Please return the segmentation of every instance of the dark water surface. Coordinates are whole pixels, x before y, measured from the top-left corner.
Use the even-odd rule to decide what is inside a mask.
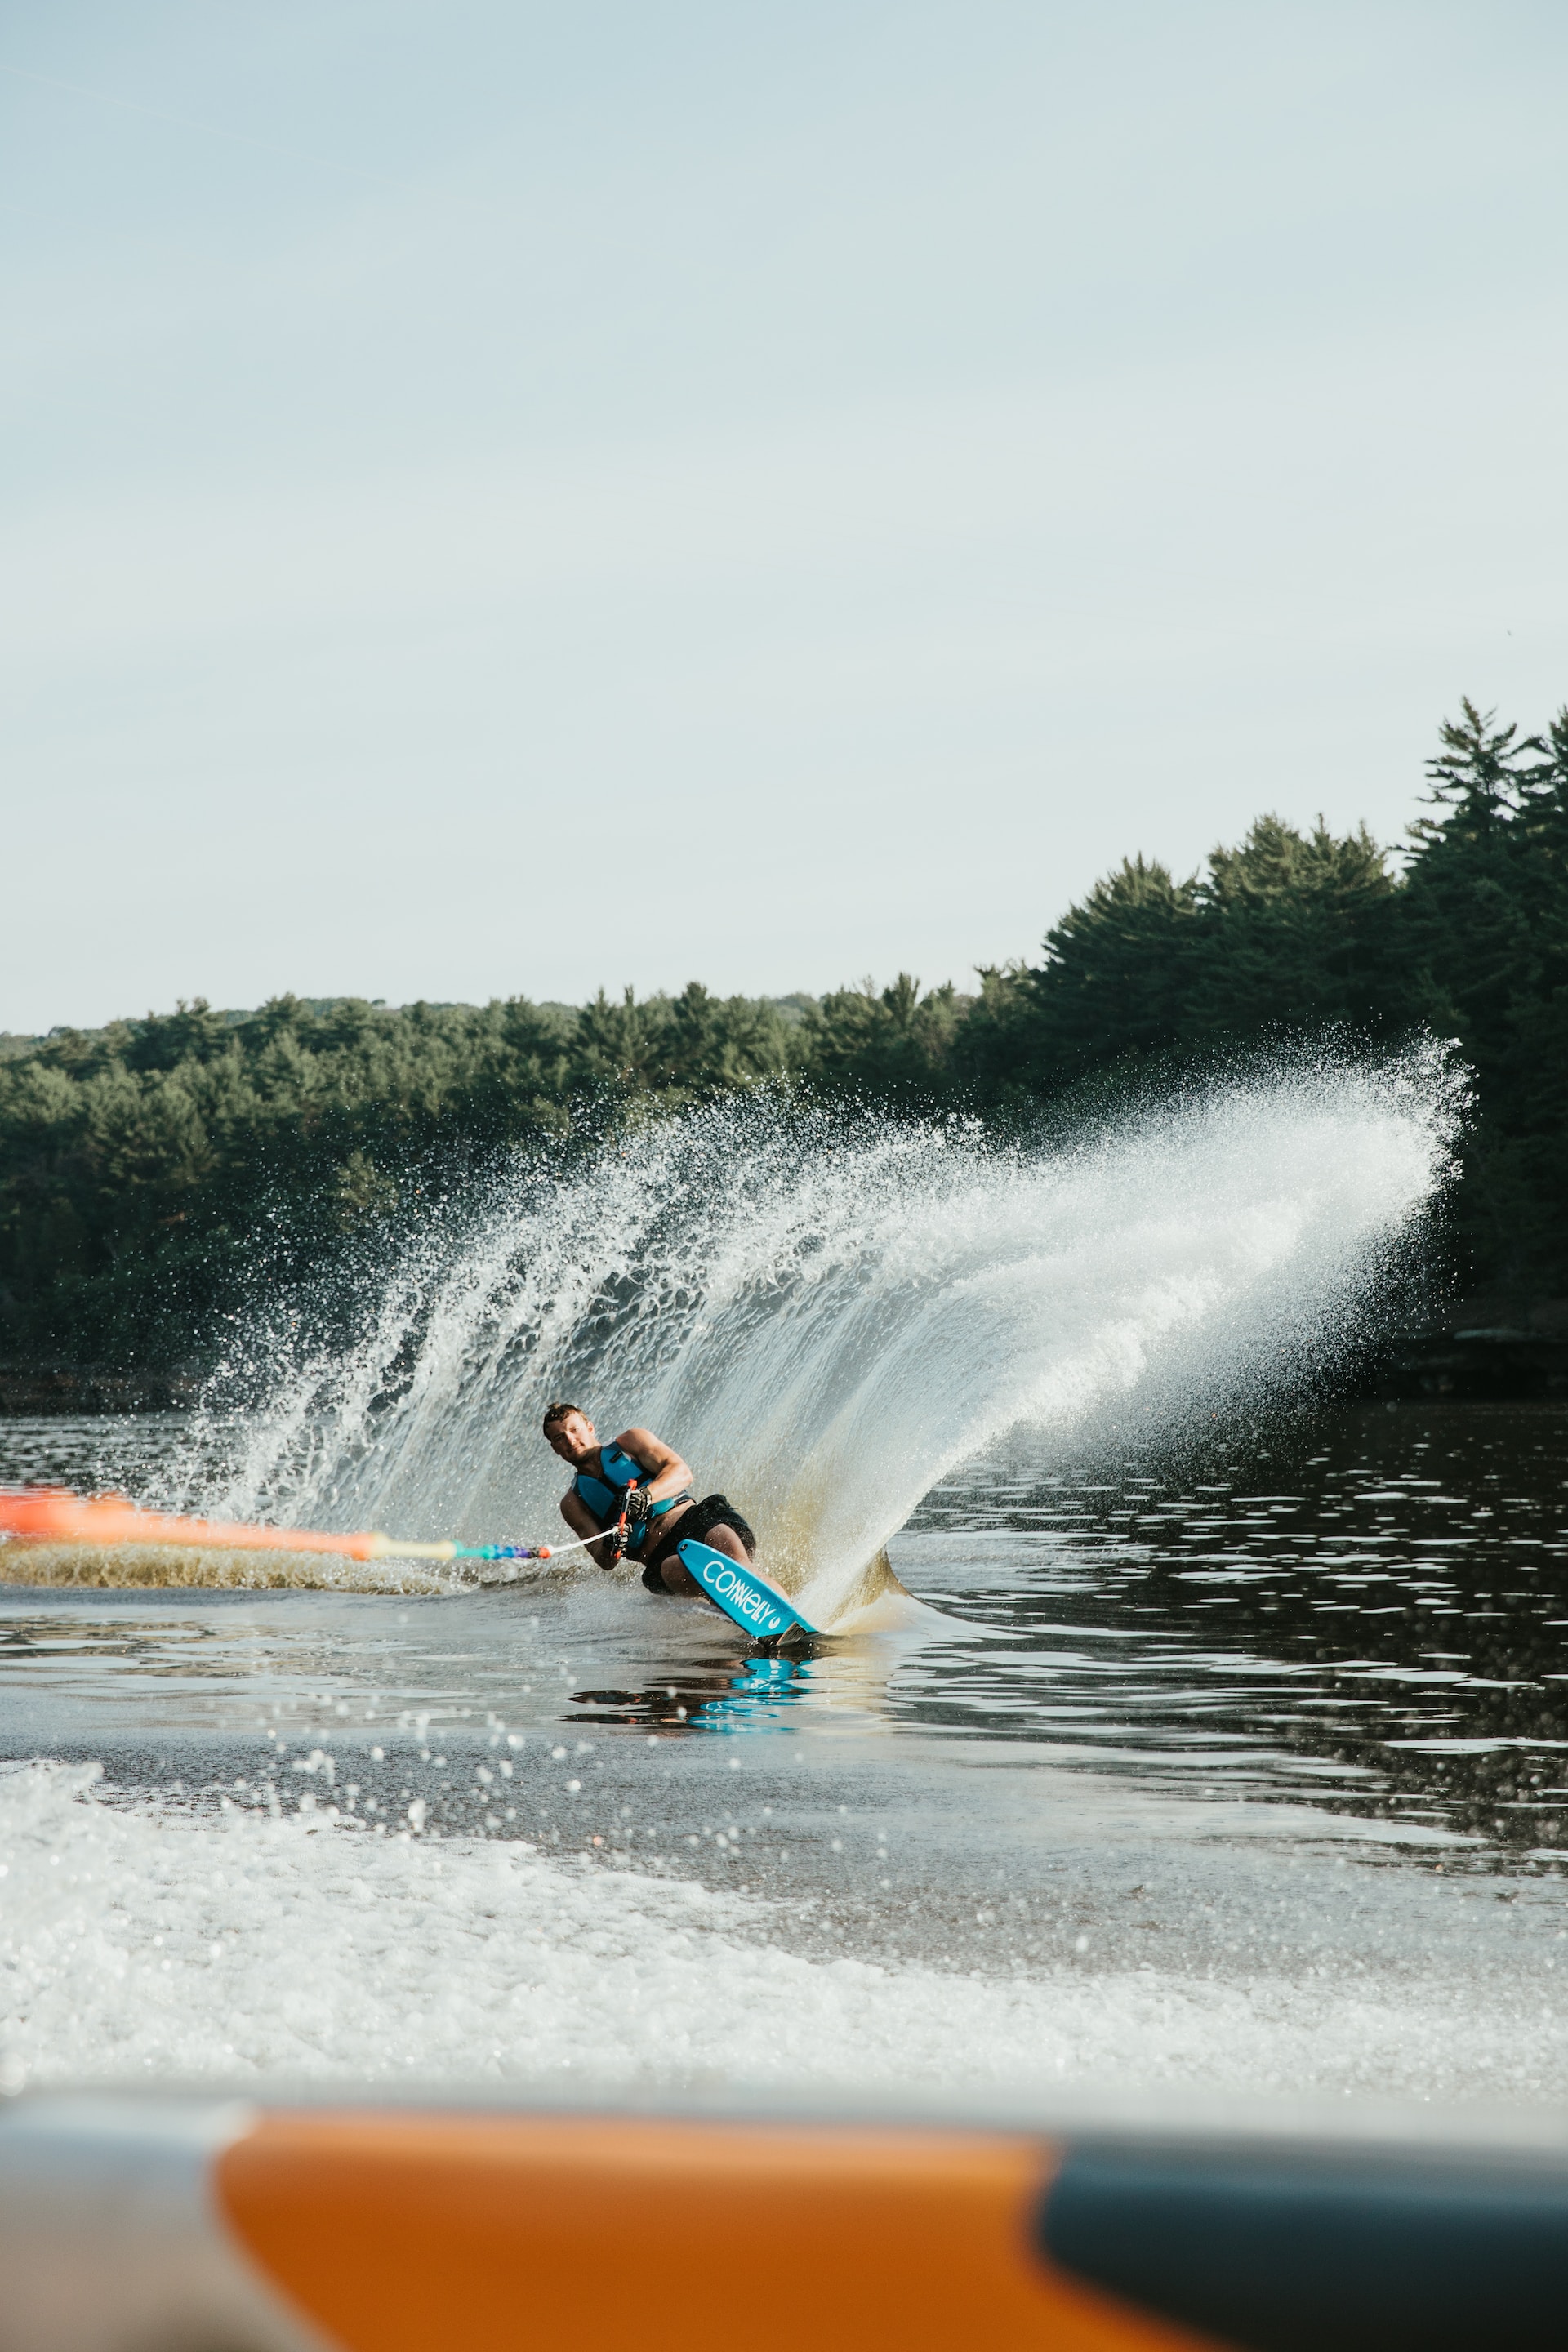
[[[3,1754],[104,1768],[99,1794],[140,1822],[297,1836],[286,1848],[303,1968],[342,1909],[321,1853],[448,1854],[451,1872],[500,1848],[587,1874],[641,1958],[639,1983],[689,1981],[660,1906],[680,1892],[736,1902],[702,1927],[720,2068],[752,2074],[786,2061],[756,2023],[751,1968],[808,1968],[792,1996],[818,2020],[793,2069],[877,2070],[877,2033],[845,2024],[844,1955],[873,1970],[889,2068],[1184,2073],[1212,2079],[1561,2096],[1568,2090],[1568,1912],[1559,1874],[1568,1853],[1563,1691],[1568,1690],[1568,1413],[1556,1407],[1430,1406],[1355,1411],[1301,1444],[1172,1481],[1137,1465],[1081,1472],[1018,1460],[940,1487],[892,1548],[895,1567],[925,1612],[784,1660],[748,1656],[713,1613],[586,1576],[458,1594],[5,1589],[0,1603]],[[525,1933],[571,1982],[551,2041],[532,2016],[526,2063],[671,2064],[668,2025],[620,2043],[587,2001],[581,1952],[609,1928],[559,1916],[561,1877],[534,1883]],[[151,1498],[169,1424],[0,1423],[0,1475],[89,1482],[115,1453]],[[15,1969],[53,1986],[51,1851],[85,1808],[51,1796],[9,1889]],[[247,2063],[362,2069],[363,1977],[301,2055],[267,2025],[266,1957],[255,1944]],[[395,1945],[383,1948],[374,1990],[423,2065],[451,2070],[470,2042],[445,2040]],[[128,2027],[64,2050],[39,1997],[9,2063],[32,2078],[118,2065]],[[108,1938],[120,1980],[152,1960],[153,1928],[108,1927],[84,1894],[70,1952]],[[199,2004],[136,2062],[176,2071],[207,2063]],[[490,1986],[509,1981],[523,1927],[514,1920],[471,1965]],[[953,2042],[945,1981],[994,2002]],[[168,1894],[156,1948],[207,1930]],[[91,1883],[128,1885],[163,1870],[126,1853]],[[492,2064],[522,2066],[521,2043],[499,2039]]]
[[[1008,1731],[1057,1741],[1091,1759],[1222,1793],[1296,1800],[1462,1832],[1516,1859],[1521,1849],[1555,1864],[1568,1824],[1568,1413],[1558,1405],[1401,1405],[1367,1408],[1326,1429],[1312,1454],[1251,1460],[1187,1486],[1142,1475],[1018,1478],[980,1491],[962,1481],[931,1496],[900,1550],[906,1580],[945,1612],[1006,1626],[1017,1640],[958,1675],[937,1675],[911,1711],[957,1729]]]
[[[956,1739],[1025,1741],[1061,1763],[1201,1796],[1289,1801],[1459,1832],[1484,1848],[1473,1859],[1568,1860],[1568,1408],[1552,1405],[1372,1405],[1320,1430],[1315,1451],[1251,1458],[1186,1484],[1140,1471],[1008,1469],[963,1475],[933,1492],[893,1549],[902,1580],[941,1617],[888,1673],[869,1668],[879,1724]],[[837,1643],[795,1661],[694,1662],[671,1687],[567,1693],[562,1718],[687,1734],[837,1706],[863,1675]],[[11,1588],[0,1632],[6,1679],[27,1659],[41,1687],[58,1688],[66,1654],[103,1660],[91,1683],[108,1705],[119,1686],[111,1656],[142,1677],[202,1595],[143,1596],[144,1633],[131,1632],[132,1598],[85,1595],[47,1597]],[[179,1424],[152,1415],[143,1422],[0,1422],[0,1478],[89,1483],[108,1460],[155,1490],[159,1458]]]

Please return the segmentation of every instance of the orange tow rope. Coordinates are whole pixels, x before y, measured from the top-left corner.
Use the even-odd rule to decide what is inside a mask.
[[[405,1541],[374,1532],[340,1533],[211,1520],[183,1515],[145,1510],[118,1494],[86,1500],[60,1488],[0,1491],[0,1534],[69,1544],[120,1545],[170,1545],[336,1554],[362,1560],[390,1557],[439,1559],[546,1559],[600,1539],[597,1536],[552,1547],[511,1544],[468,1546],[450,1539],[434,1542]]]

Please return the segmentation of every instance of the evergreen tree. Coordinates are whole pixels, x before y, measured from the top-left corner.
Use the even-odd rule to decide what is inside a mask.
[[[925,1101],[944,1088],[953,1041],[969,1006],[950,983],[922,994],[919,980],[902,971],[891,985],[879,992],[873,980],[826,995],[805,1022],[802,1047],[804,1066],[819,1081],[896,1101]]]
[[[1004,1099],[1047,1096],[1099,1066],[1172,1047],[1184,1034],[1187,998],[1194,975],[1194,937],[1200,904],[1196,877],[1177,883],[1165,866],[1138,856],[1104,878],[1046,935],[1042,965],[983,970],[981,997],[963,1035],[955,1042],[954,1066],[982,1095]]]
[[[1428,763],[1428,810],[1410,828],[1415,845],[1398,912],[1403,1016],[1455,1040],[1477,1078],[1479,1116],[1468,1139],[1458,1214],[1467,1274],[1515,1292],[1552,1278],[1553,1191],[1525,1108],[1533,1080],[1529,1055],[1539,1047],[1545,934],[1557,870],[1545,743],[1498,725],[1467,698],[1458,719],[1443,723],[1440,752]]]
[[[1199,908],[1183,1031],[1190,1038],[1207,1032],[1244,1037],[1262,1030],[1348,1023],[1363,1029],[1381,1023],[1389,1009],[1396,886],[1383,852],[1363,826],[1339,839],[1321,820],[1305,836],[1274,815],[1258,819],[1238,849],[1215,848],[1198,892]]]

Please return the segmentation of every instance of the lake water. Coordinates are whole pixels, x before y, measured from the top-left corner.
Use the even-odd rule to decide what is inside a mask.
[[[1542,2099],[1568,2095],[1568,1414],[1555,1407],[1428,1406],[1300,1418],[1181,1477],[1146,1459],[1013,1449],[943,1478],[889,1544],[893,1568],[923,1608],[777,1659],[751,1655],[716,1614],[584,1570],[466,1591],[39,1589],[10,1582],[0,1595],[0,2063],[5,2083],[135,2078],[810,2082],[879,2085],[1158,2082]],[[189,1445],[178,1422],[0,1422],[0,1477],[89,1485],[117,1464],[150,1492]]]

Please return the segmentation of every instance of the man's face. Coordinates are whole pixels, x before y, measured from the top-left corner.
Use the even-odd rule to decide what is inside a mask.
[[[552,1425],[547,1434],[549,1444],[561,1459],[575,1465],[595,1449],[595,1440],[594,1424],[581,1412],[574,1412]]]

